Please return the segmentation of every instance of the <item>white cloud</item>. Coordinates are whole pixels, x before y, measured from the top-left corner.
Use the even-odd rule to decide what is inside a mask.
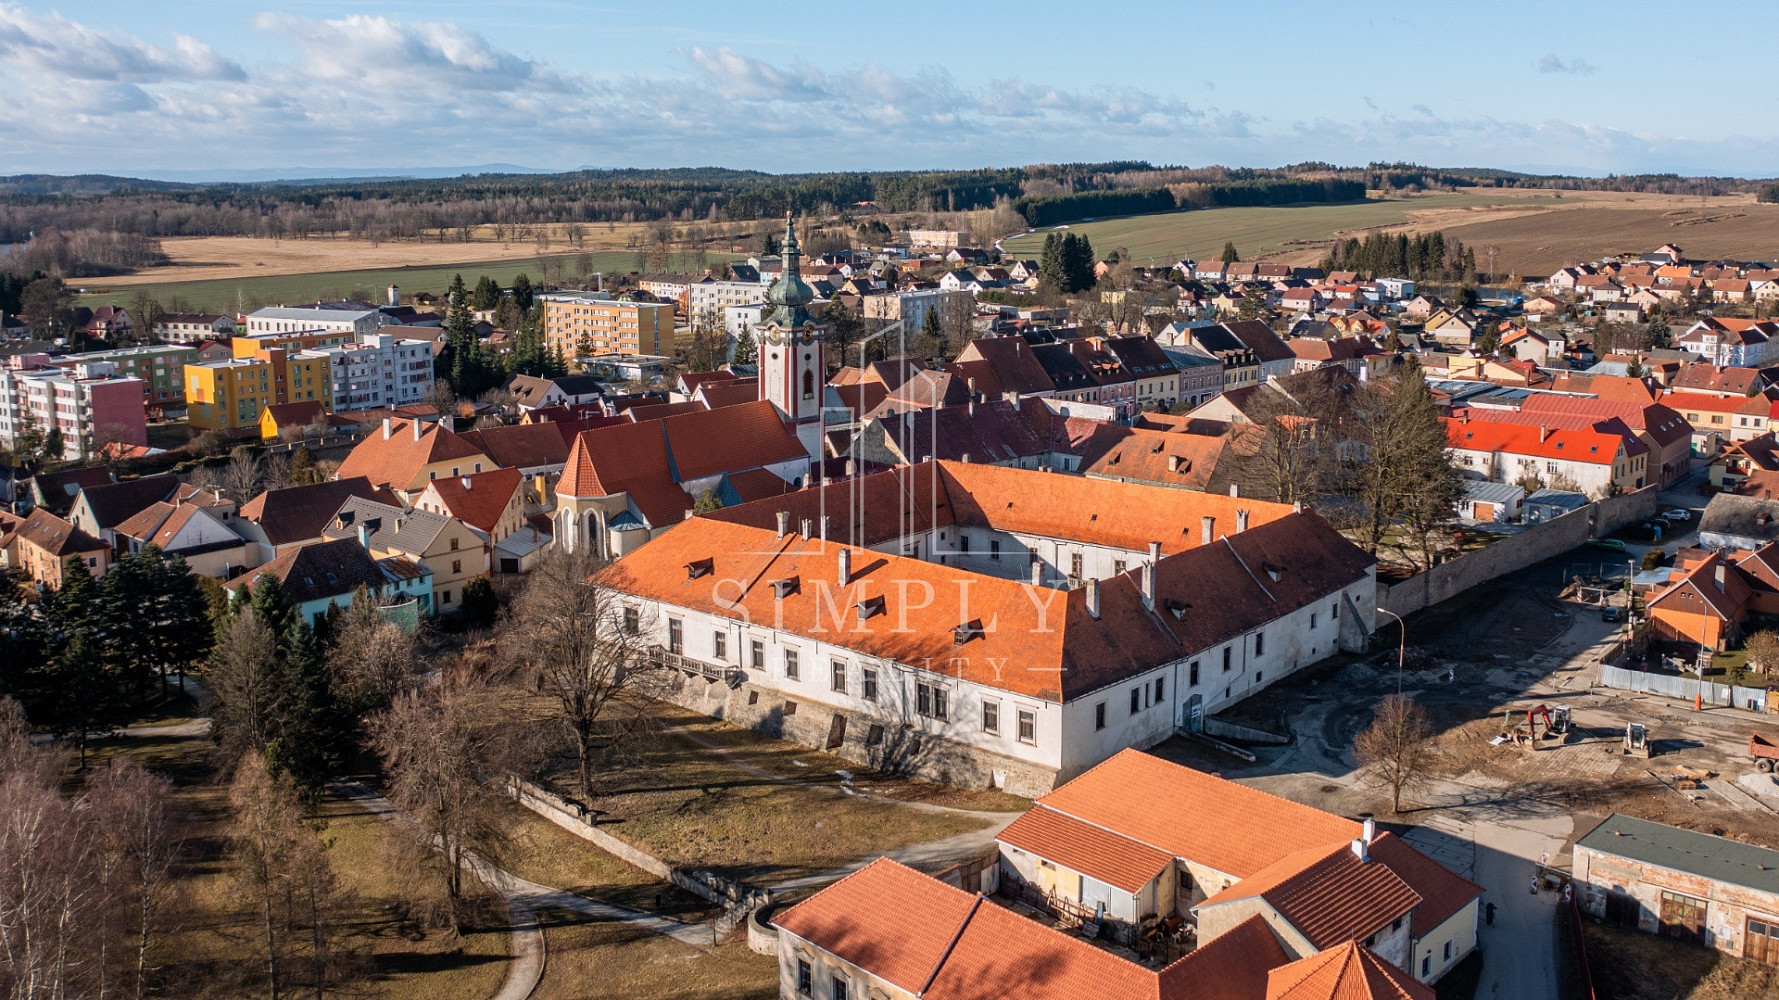
[[[242,66],[219,55],[211,47],[188,36],[176,33],[171,51],[137,39],[95,29],[55,14],[37,14],[16,5],[0,3],[0,63],[24,72],[56,79],[145,83],[186,80],[240,81],[247,77]]]
[[[377,87],[392,85],[406,89],[446,87],[499,92],[524,90],[571,92],[579,89],[578,85],[549,66],[494,48],[480,35],[449,23],[430,22],[404,23],[380,16],[354,15],[332,20],[317,20],[276,13],[261,13],[253,21],[258,29],[285,37],[303,52],[298,67],[306,75],[325,80],[359,82]]]
[[[1592,75],[1596,70],[1593,65],[1578,57],[1565,61],[1554,52],[1543,55],[1536,64],[1537,71],[1542,74]]]

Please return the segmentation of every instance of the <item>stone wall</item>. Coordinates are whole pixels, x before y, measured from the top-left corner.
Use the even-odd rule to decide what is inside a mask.
[[[979,790],[997,787],[1016,795],[1032,798],[1049,792],[1057,782],[1057,773],[1049,768],[988,751],[860,713],[839,712],[827,706],[787,698],[782,692],[744,682],[736,687],[700,676],[682,675],[650,692],[683,707],[770,735],[831,752],[868,767],[907,774],[956,787]],[[837,715],[845,718],[839,746],[829,747]]]
[[[1652,486],[1632,493],[1606,498],[1499,540],[1395,584],[1378,583],[1378,606],[1401,616],[1445,600],[1475,586],[1584,545],[1591,539],[1603,537],[1628,524],[1647,519],[1657,511],[1657,488]]]

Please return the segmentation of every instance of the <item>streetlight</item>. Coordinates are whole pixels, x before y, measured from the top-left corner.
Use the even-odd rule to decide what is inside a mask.
[[[1399,628],[1398,694],[1400,695],[1402,691],[1404,662],[1405,656],[1406,625],[1402,618],[1395,613],[1379,607],[1376,611],[1390,616],[1398,622]]]

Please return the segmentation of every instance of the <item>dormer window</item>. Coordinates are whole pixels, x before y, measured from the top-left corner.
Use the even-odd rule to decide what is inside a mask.
[[[800,592],[800,580],[794,577],[771,581],[776,599],[783,600],[789,596]]]
[[[1282,576],[1283,568],[1272,564],[1264,564],[1263,569],[1273,582],[1279,582]]]
[[[882,596],[874,596],[865,599],[857,603],[856,608],[859,622],[863,622],[886,612],[886,599]]]
[[[963,646],[973,639],[985,637],[985,629],[981,619],[973,619],[955,627],[953,631],[954,635],[954,646]]]
[[[685,564],[689,580],[695,580],[714,571],[714,559],[706,558]]]

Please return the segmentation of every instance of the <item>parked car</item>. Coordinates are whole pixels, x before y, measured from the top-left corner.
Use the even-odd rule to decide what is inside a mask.
[[[1659,516],[1664,519],[1672,522],[1681,523],[1685,523],[1691,520],[1692,514],[1690,510],[1683,508],[1675,508],[1662,512]]]
[[[1602,609],[1602,620],[1606,622],[1611,622],[1615,623],[1620,621],[1620,613],[1621,609],[1616,606],[1607,606]]]
[[[1588,543],[1593,548],[1623,553],[1627,551],[1626,543],[1620,539],[1608,538],[1594,539]]]

